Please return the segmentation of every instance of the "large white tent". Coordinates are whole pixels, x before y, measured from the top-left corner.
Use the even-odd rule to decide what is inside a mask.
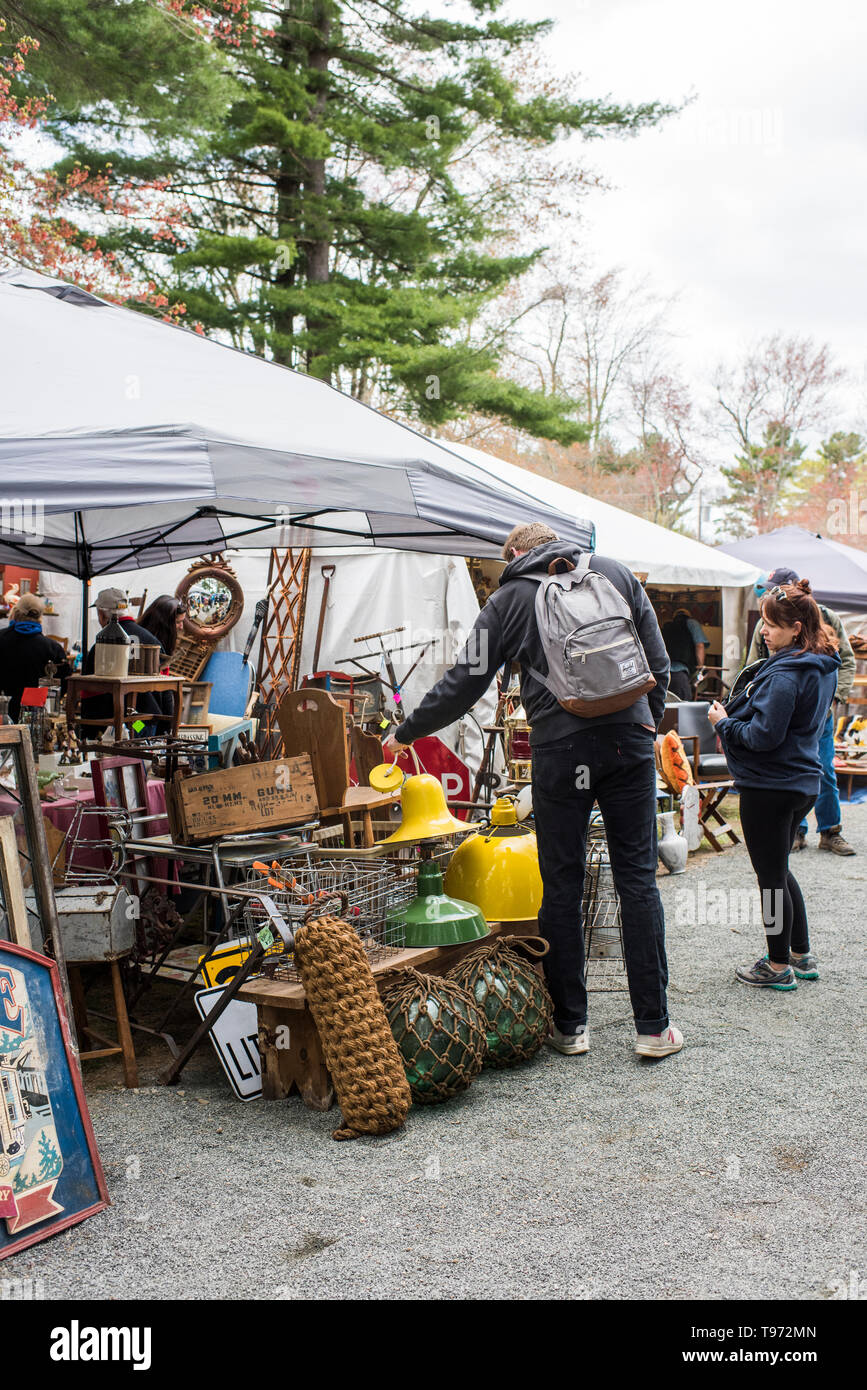
[[[76,287],[18,268],[0,274],[0,469],[6,500],[0,559],[89,578],[233,547],[344,545],[458,554],[495,554],[520,511],[561,526],[572,539],[591,544],[592,529],[539,503],[535,496],[500,480],[435,442],[316,379],[104,301]]]

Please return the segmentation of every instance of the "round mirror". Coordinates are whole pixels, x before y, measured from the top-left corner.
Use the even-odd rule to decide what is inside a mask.
[[[184,631],[190,636],[200,641],[216,641],[223,637],[238,621],[243,611],[244,603],[242,588],[230,568],[219,565],[207,564],[194,568],[177,587],[176,597],[185,604]]]

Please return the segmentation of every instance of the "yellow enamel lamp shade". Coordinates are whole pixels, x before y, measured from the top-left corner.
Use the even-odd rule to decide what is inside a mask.
[[[423,773],[407,777],[401,789],[402,822],[399,828],[388,837],[377,843],[377,849],[393,845],[437,838],[458,833],[465,834],[473,830],[473,826],[454,817],[448,809],[442,784],[432,775]]]
[[[487,921],[516,921],[537,918],[542,903],[542,882],[539,868],[536,834],[527,827],[518,823],[514,803],[507,798],[499,798],[492,809],[490,827],[459,846],[452,857],[445,876],[444,885],[447,893],[477,905]]]

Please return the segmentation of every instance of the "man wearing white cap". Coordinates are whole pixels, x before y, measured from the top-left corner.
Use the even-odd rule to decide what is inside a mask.
[[[100,627],[105,627],[114,616],[128,637],[146,645],[161,645],[156,637],[147,629],[136,623],[128,609],[128,601],[125,591],[116,587],[110,587],[100,591],[91,607],[95,607]],[[100,695],[82,696],[81,711],[83,719],[104,720],[107,727],[112,718],[113,704],[111,695]],[[167,713],[157,695],[152,693],[143,693],[136,696],[136,707],[142,719],[149,724],[148,732],[156,731],[152,716]],[[82,664],[82,675],[94,674],[95,666],[95,643],[88,651]],[[169,660],[161,649],[160,658],[161,666]]]

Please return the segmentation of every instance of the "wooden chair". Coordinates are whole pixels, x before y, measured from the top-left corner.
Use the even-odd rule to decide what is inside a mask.
[[[353,813],[362,815],[362,845],[370,848],[374,843],[372,812],[377,809],[399,805],[399,794],[384,794],[364,785],[352,786],[350,776],[350,752],[345,711],[328,692],[311,687],[286,692],[276,713],[282,739],[283,755],[289,757],[307,753],[311,759],[322,823],[342,819],[347,847],[354,847]],[[372,745],[353,733],[359,778],[365,774],[362,765],[368,763],[372,753]],[[382,761],[380,749],[377,761]]]

